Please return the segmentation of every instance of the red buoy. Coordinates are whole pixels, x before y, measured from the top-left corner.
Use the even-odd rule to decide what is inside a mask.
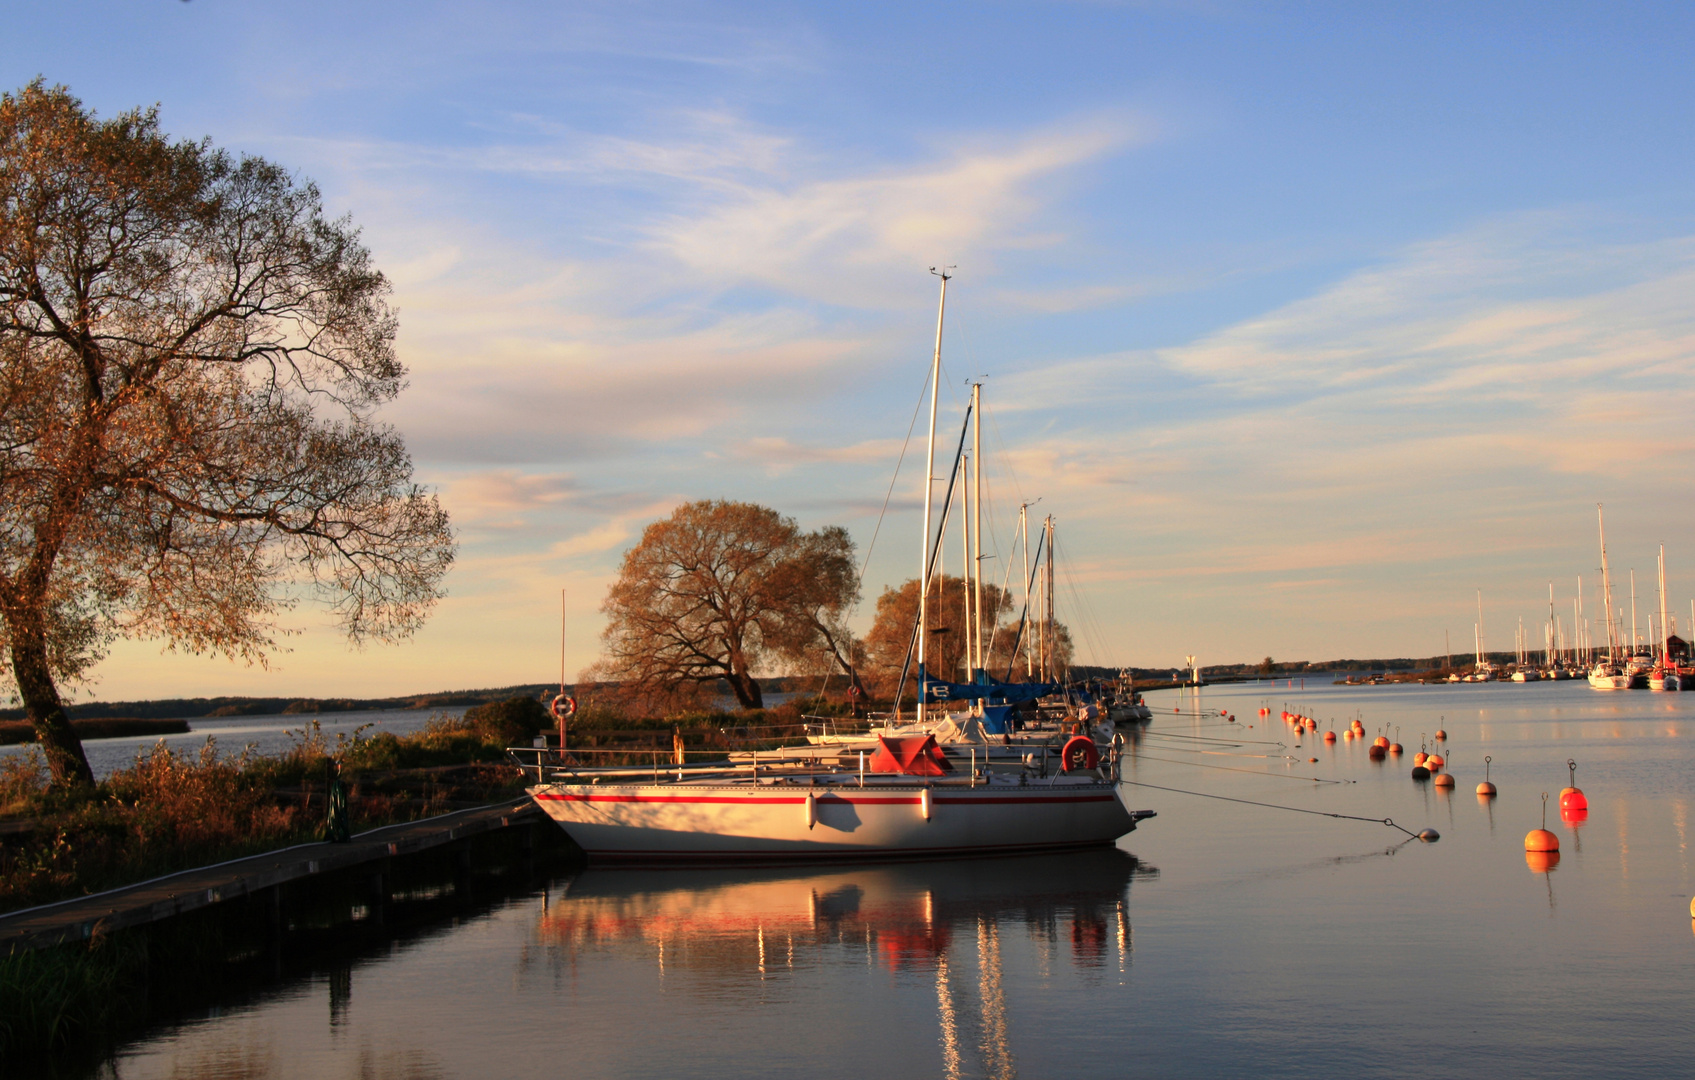
[[[1574,759],[1568,759],[1568,768],[1572,785],[1562,789],[1560,793],[1560,806],[1562,811],[1573,810],[1580,810],[1587,811],[1589,805],[1583,791],[1575,786],[1575,763]]]

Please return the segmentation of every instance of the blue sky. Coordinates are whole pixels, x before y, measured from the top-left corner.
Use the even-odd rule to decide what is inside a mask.
[[[1685,626],[1695,582],[1690,498],[1694,258],[1692,10],[1681,5],[1089,3],[872,5],[690,4],[290,4],[155,1],[19,7],[0,53],[4,86],[45,75],[105,114],[157,101],[169,131],[277,160],[320,183],[329,205],[352,216],[394,284],[411,387],[390,414],[457,519],[463,544],[448,598],[414,643],[353,653],[307,611],[292,649],[265,671],[128,643],[113,652],[90,691],[106,698],[208,693],[372,694],[541,680],[558,675],[559,590],[566,590],[568,670],[595,658],[606,582],[643,525],[687,498],[748,498],[868,542],[924,375],[934,320],[933,264],[956,264],[945,356],[955,404],[966,376],[986,377],[1000,566],[1021,498],[1058,517],[1069,583],[1060,600],[1088,661],[1142,663],[1418,654],[1468,647],[1479,587],[1491,646],[1510,648],[1518,615],[1540,628],[1551,580],[1567,623],[1577,575],[1596,576],[1594,503],[1607,502],[1613,564],[1637,569],[1643,597],[1663,540]],[[908,470],[869,564],[863,610],[916,566],[916,481]]]

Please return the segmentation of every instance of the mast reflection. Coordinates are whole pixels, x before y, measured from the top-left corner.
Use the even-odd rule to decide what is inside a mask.
[[[785,868],[593,868],[570,879],[540,916],[539,939],[567,966],[589,953],[627,950],[662,959],[667,976],[686,970],[717,984],[756,982],[784,970],[815,967],[846,952],[894,972],[919,974],[934,985],[944,1073],[959,1076],[974,1041],[984,1075],[1007,1078],[1016,1074],[1003,978],[1002,941],[1016,927],[1057,954],[1068,945],[1070,964],[1087,972],[1106,969],[1115,951],[1120,973],[1128,966],[1131,941],[1127,894],[1133,877],[1158,874],[1122,850],[1105,848],[1090,851],[993,859]],[[771,964],[772,944],[787,941],[788,963]]]

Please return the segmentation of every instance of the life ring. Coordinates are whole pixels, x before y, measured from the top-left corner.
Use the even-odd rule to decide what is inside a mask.
[[[1061,751],[1061,766],[1063,772],[1098,768],[1100,758],[1099,751],[1093,740],[1087,736],[1077,735],[1067,740]]]
[[[573,717],[577,709],[577,703],[575,697],[562,693],[553,698],[549,706],[549,711],[556,719],[563,720]]]

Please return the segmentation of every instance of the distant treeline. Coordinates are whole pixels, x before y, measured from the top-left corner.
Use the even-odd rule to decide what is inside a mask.
[[[300,715],[373,710],[441,708],[478,705],[518,697],[540,697],[557,691],[556,682],[373,698],[224,697],[113,702],[92,702],[68,706],[67,711],[73,720],[113,718],[178,719],[264,715]],[[1202,666],[1202,677],[1274,677],[1319,672],[1419,671],[1446,668],[1446,656],[1423,658],[1345,659],[1326,661],[1282,661]],[[828,676],[775,676],[758,680],[765,691],[810,694],[822,692],[846,693],[847,683],[841,675]],[[1179,667],[1122,667],[1074,665],[1069,673],[1072,682],[1117,678],[1121,672],[1129,672],[1137,682],[1166,682]],[[0,722],[26,719],[22,708],[0,709]],[[1488,658],[1499,665],[1515,662],[1516,653],[1488,653]],[[1470,653],[1453,657],[1458,667],[1468,667],[1472,658]],[[727,684],[714,687],[722,696],[730,693]]]
[[[526,684],[517,686],[474,690],[465,690],[365,699],[339,698],[328,699],[281,697],[226,697],[120,702],[93,702],[68,706],[67,711],[72,719],[119,717],[166,719],[263,715],[299,715],[372,710],[440,708],[477,705],[518,696],[536,697],[558,684]],[[0,709],[0,720],[16,720],[25,718],[24,709]]]

